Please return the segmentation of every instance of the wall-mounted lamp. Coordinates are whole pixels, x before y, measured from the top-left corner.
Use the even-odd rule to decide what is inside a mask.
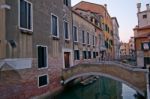
[[[16,48],[17,46],[16,42],[13,40],[9,40],[9,42],[12,48]]]
[[[9,5],[5,4],[1,4],[0,7],[0,9],[6,9],[10,10],[11,8]]]

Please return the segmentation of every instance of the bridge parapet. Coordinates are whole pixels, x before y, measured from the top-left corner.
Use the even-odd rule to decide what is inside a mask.
[[[122,82],[126,84],[140,92],[142,94],[144,94],[144,91],[146,91],[146,76],[147,70],[136,68],[128,66],[125,66],[121,64],[117,64],[119,63],[109,61],[109,62],[94,63],[86,64],[79,64],[70,68],[66,69],[63,70],[62,75],[64,81],[64,85],[65,84],[74,79],[82,76],[91,75],[98,75],[108,77]]]

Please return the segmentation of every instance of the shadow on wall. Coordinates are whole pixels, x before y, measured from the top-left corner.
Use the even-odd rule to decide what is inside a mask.
[[[21,77],[18,71],[16,70],[6,63],[2,65],[0,69],[0,84],[4,85],[2,84],[6,85],[9,84],[7,85],[13,84],[17,84],[21,82]]]

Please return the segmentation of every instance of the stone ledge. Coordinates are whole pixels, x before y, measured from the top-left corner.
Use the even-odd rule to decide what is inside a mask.
[[[2,68],[2,71],[10,70],[17,69],[22,69],[31,68],[32,66],[32,58],[17,58],[13,59],[6,59],[0,60],[0,68]]]

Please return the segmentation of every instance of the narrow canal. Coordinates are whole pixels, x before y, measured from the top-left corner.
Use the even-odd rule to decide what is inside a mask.
[[[86,85],[84,85],[78,84],[68,88],[64,88],[66,89],[62,92],[53,97],[53,99],[146,99],[143,97],[134,90],[126,85],[114,80],[107,78],[103,77],[99,77],[97,80],[90,84]]]

